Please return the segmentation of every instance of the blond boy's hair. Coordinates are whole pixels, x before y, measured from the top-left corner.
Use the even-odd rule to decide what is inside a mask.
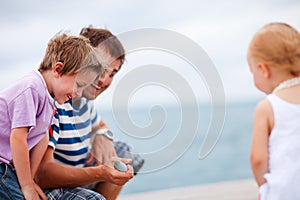
[[[93,70],[100,74],[104,70],[100,63],[97,55],[94,49],[91,45],[89,40],[87,38],[80,36],[71,36],[66,33],[58,32],[49,42],[44,57],[39,67],[40,72],[50,70],[54,67],[57,62],[63,63],[63,67],[61,67],[58,73],[61,75],[73,75],[83,70]]]
[[[261,62],[262,61],[267,63],[275,67],[279,67],[289,69],[291,73],[296,75],[300,73],[300,35],[298,31],[291,26],[285,23],[270,23],[261,28],[255,35],[252,40],[249,46],[249,53],[256,59]]]

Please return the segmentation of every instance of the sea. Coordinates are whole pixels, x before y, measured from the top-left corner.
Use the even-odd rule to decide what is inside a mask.
[[[132,146],[135,152],[140,154],[143,157],[156,156],[153,158],[146,160],[139,173],[123,187],[121,194],[128,194],[144,192],[197,185],[233,180],[253,178],[249,160],[253,126],[253,117],[254,111],[257,101],[230,102],[225,104],[225,115],[217,118],[216,120],[224,121],[222,128],[212,149],[205,157],[200,157],[200,152],[203,142],[209,133],[208,129],[212,124],[211,119],[213,111],[211,104],[200,104],[194,108],[176,105],[170,106],[166,106],[156,112],[154,108],[144,107],[124,109],[124,112],[116,111],[114,109],[98,110],[101,117],[111,129],[115,135],[116,140],[123,141]],[[187,126],[187,122],[192,122],[198,119],[198,125],[195,131],[185,128],[187,132],[179,132],[181,126]],[[171,145],[179,133],[184,147],[182,147],[180,142],[175,145]],[[195,115],[187,113],[195,110],[196,108],[199,112],[199,116],[194,119]],[[162,124],[154,120],[155,119],[163,120]],[[168,154],[162,150],[170,148]],[[124,123],[129,125],[128,127],[124,127]],[[136,130],[130,126],[137,126]],[[135,133],[130,133],[130,127],[133,131]],[[149,130],[153,130],[153,134],[149,133]],[[173,154],[179,150],[179,154]],[[147,129],[148,133],[142,132]],[[155,122],[159,127],[155,127]],[[188,142],[184,141],[187,137]]]

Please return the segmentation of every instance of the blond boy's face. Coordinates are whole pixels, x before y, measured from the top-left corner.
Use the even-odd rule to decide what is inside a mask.
[[[84,89],[93,83],[97,76],[97,73],[93,71],[89,71],[85,72],[81,72],[75,75],[62,75],[55,79],[55,82],[53,86],[53,92],[56,100],[59,104],[63,104],[66,101],[73,98],[76,99],[81,97]]]
[[[72,93],[72,98],[76,99],[80,99],[82,97],[83,91],[93,83],[96,79],[98,74],[96,72],[92,71],[87,71],[89,72],[79,73],[77,74],[74,86],[73,95]]]

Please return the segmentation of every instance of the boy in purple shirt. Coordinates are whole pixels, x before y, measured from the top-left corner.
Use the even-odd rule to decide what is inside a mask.
[[[33,179],[48,144],[48,135],[46,133],[50,126],[54,111],[53,103],[54,98],[60,105],[73,96],[81,96],[83,89],[91,84],[103,70],[101,65],[98,60],[93,48],[89,43],[89,40],[83,37],[69,36],[63,32],[54,36],[49,43],[43,60],[40,65],[38,70],[34,70],[5,90],[0,92],[0,175],[3,179],[0,183],[0,194],[1,198],[12,199],[47,199],[37,184],[36,185]]]
[[[100,194],[110,200],[116,199],[124,184],[130,180],[133,176],[133,172],[132,167],[136,173],[143,164],[144,160],[138,155],[132,153],[132,148],[123,142],[113,142],[112,137],[106,134],[104,130],[108,128],[103,121],[99,122],[98,116],[92,101],[110,85],[114,76],[120,69],[125,59],[125,50],[117,37],[107,30],[88,27],[90,28],[83,28],[80,34],[88,38],[96,49],[103,65],[107,66],[104,73],[89,87],[84,90],[84,96],[87,98],[74,98],[64,104],[57,107],[57,111],[53,125],[49,131],[50,137],[49,145],[36,176],[36,181],[43,189],[49,200],[68,199],[104,199],[94,197]],[[117,157],[132,159],[132,166],[128,166],[128,172],[120,172],[108,165]],[[93,143],[93,150],[88,149],[92,141]],[[129,160],[121,159],[124,163],[129,164]],[[90,153],[91,159],[86,159]]]

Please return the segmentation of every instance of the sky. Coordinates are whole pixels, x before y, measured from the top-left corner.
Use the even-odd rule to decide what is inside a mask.
[[[183,35],[199,45],[213,62],[224,87],[226,101],[239,101],[255,99],[265,96],[254,87],[246,59],[247,47],[252,37],[258,29],[267,23],[276,21],[285,22],[300,30],[300,2],[295,0],[279,1],[280,0],[268,1],[255,0],[251,1],[223,1],[219,0],[205,1],[156,0],[148,1],[134,0],[114,1],[99,0],[81,1],[67,0],[37,1],[33,0],[23,1],[10,0],[12,1],[0,1],[0,24],[1,28],[0,47],[0,89],[7,87],[23,75],[38,66],[44,54],[49,39],[63,29],[77,36],[81,29],[91,24],[96,27],[107,28],[117,36],[132,31],[147,28],[152,28],[172,31],[175,34]],[[145,65],[162,65],[170,67],[179,73],[189,84],[199,102],[209,100],[210,96],[209,90],[203,78],[199,77],[185,60],[171,53],[153,49],[145,49],[128,54],[122,69],[117,75],[110,89],[105,92],[100,98],[102,105],[111,105],[114,90],[125,76],[133,70]],[[175,103],[178,99],[167,86],[157,83],[136,87],[129,95],[129,101],[137,105],[150,101],[156,103],[165,102]],[[146,78],[149,74],[138,75]]]

